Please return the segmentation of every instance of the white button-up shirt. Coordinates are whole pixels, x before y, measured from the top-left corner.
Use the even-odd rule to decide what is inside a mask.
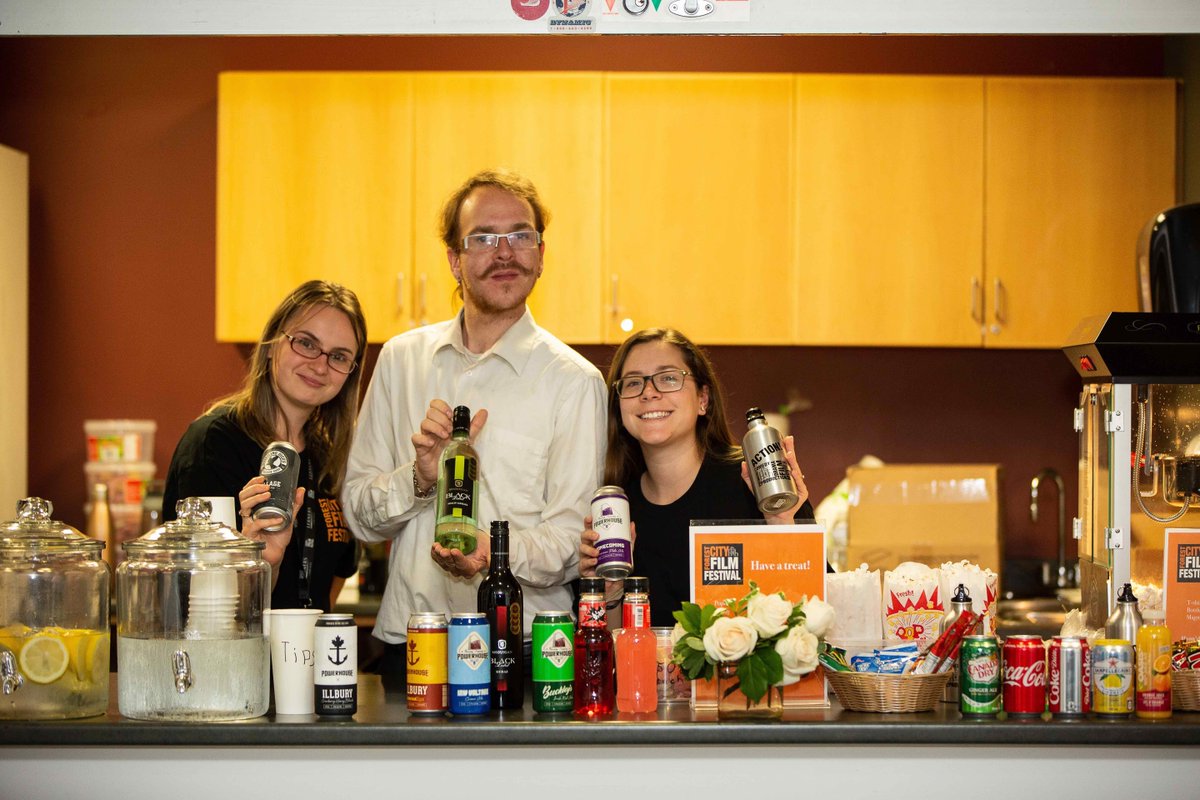
[[[477,612],[477,592],[482,576],[467,580],[450,576],[430,558],[436,518],[435,500],[415,498],[413,488],[415,450],[411,440],[433,399],[488,412],[488,419],[473,444],[481,460],[477,514],[485,535],[492,519],[510,522],[510,568],[523,586],[525,634],[529,636],[534,613],[547,610],[572,610],[569,582],[578,576],[578,542],[592,494],[601,483],[604,453],[606,386],[597,368],[535,323],[528,309],[486,354],[470,354],[462,341],[462,316],[398,335],[384,344],[362,406],[343,490],[343,510],[356,537],[368,543],[392,539],[389,574],[374,633],[388,643],[404,642],[409,615],[416,611]]]

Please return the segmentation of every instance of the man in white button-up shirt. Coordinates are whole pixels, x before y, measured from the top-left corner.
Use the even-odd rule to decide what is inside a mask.
[[[437,460],[452,431],[451,407],[465,405],[473,411],[472,440],[480,459],[479,522],[485,529],[493,519],[510,522],[510,566],[523,587],[525,637],[537,611],[571,609],[570,582],[578,573],[578,541],[592,493],[600,485],[604,452],[606,387],[597,368],[535,323],[525,303],[543,269],[545,213],[532,183],[509,173],[484,172],[470,178],[448,202],[441,220],[450,267],[462,293],[464,308],[456,318],[398,335],[383,345],[360,415],[343,491],[343,509],[356,536],[367,543],[392,539],[388,579],[373,635],[386,642],[383,670],[388,685],[403,681],[407,617],[414,611],[476,612],[477,590],[490,553],[487,532],[480,532],[476,551],[467,557],[434,543]]]

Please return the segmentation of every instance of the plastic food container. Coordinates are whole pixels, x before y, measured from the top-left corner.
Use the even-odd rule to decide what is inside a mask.
[[[86,483],[90,495],[90,488],[97,483],[104,483],[108,488],[108,497],[110,505],[140,505],[146,493],[147,485],[155,478],[156,465],[151,462],[90,461],[84,464]]]
[[[87,420],[84,424],[87,446],[87,457],[89,462],[144,462],[152,459],[154,451],[154,436],[158,425],[152,420]]]

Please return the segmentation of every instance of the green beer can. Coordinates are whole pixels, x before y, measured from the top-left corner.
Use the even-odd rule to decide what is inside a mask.
[[[569,613],[565,611],[548,611],[536,613],[532,627],[532,667],[533,707],[535,712],[544,713],[571,712],[573,707],[574,649],[574,628]]]

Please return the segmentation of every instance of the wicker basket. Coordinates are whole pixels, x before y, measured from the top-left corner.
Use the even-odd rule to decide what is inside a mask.
[[[897,712],[918,712],[934,710],[952,673],[901,675],[826,671],[826,675],[842,706],[853,711],[892,713]]]
[[[1178,670],[1171,672],[1172,684],[1172,705],[1174,709],[1188,711],[1200,711],[1200,671],[1194,670]]]

